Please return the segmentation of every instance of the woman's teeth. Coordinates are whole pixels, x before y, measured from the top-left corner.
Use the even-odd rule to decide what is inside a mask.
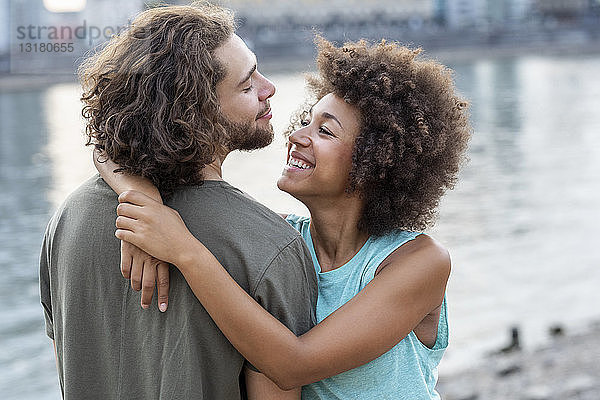
[[[307,169],[314,168],[300,160],[290,157],[288,164],[290,166],[299,168],[303,169]]]

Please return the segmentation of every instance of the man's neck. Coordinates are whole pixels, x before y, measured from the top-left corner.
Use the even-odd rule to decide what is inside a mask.
[[[202,169],[202,173],[204,180],[219,181],[223,181],[222,174],[222,164],[226,156],[221,156],[223,157],[218,157],[211,163],[207,165]]]

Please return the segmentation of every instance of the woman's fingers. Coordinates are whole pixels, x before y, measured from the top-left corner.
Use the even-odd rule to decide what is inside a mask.
[[[115,236],[122,238],[121,249],[121,270],[124,277],[130,279],[132,290],[141,291],[141,304],[142,308],[147,309],[151,304],[155,286],[156,285],[158,289],[158,301],[159,311],[165,312],[168,305],[169,277],[169,265],[151,256],[132,243],[125,240],[135,237],[134,233],[128,230],[118,229]]]
[[[121,240],[121,254],[120,269],[122,274],[125,279],[130,279],[131,273],[131,269],[133,258],[133,256],[130,250],[133,245],[125,241]]]
[[[129,203],[120,203],[117,207],[117,216],[123,216],[135,219],[139,219],[143,217],[143,207],[139,206]]]
[[[138,291],[142,289],[142,282],[144,270],[143,271],[144,264],[144,260],[134,257],[132,263],[131,272],[130,276],[131,286],[133,290]]]
[[[159,203],[155,201],[155,200],[141,192],[134,190],[129,190],[121,193],[118,199],[120,203],[131,203],[140,206],[150,205],[154,203]]]
[[[115,234],[117,238],[129,242],[153,256],[167,262],[173,262],[182,251],[178,250],[181,246],[181,238],[191,236],[178,212],[153,200],[139,192],[124,192],[122,199],[134,201],[142,197],[146,198],[150,204],[146,206],[140,206],[122,203],[118,207],[117,211],[119,215],[116,221],[117,230]]]
[[[152,298],[157,277],[157,266],[158,260],[147,258],[143,263],[142,268],[143,272],[141,288],[142,292],[141,297],[141,304],[142,308],[147,309],[150,305],[152,301]]]
[[[165,312],[168,306],[168,298],[170,278],[169,275],[169,264],[162,262],[160,262],[157,267],[157,276],[156,280],[158,292],[158,302],[160,312]]]
[[[115,223],[116,227],[120,229],[127,230],[134,232],[138,226],[137,221],[136,219],[131,218],[124,216],[118,216]]]

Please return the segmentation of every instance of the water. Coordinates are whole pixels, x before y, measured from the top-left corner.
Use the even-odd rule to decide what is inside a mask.
[[[571,329],[582,329],[592,320],[600,320],[600,290],[600,252],[597,229],[600,224],[600,86],[600,56],[569,58],[527,58],[474,61],[454,64],[458,88],[471,100],[475,131],[470,150],[471,161],[464,170],[459,185],[442,202],[439,221],[431,233],[452,251],[453,271],[448,291],[451,323],[451,344],[439,372],[446,375],[478,361],[483,354],[505,344],[509,325],[517,324],[522,328],[524,346],[535,347],[547,341],[546,327],[559,322]],[[42,233],[52,212],[68,192],[93,173],[89,151],[83,147],[83,126],[79,116],[78,86],[74,84],[58,84],[41,90],[0,94],[0,267],[3,277],[0,284],[3,323],[0,327],[0,389],[4,399],[60,399],[50,339],[44,335],[42,311],[38,301],[37,262]],[[224,165],[225,178],[274,210],[306,214],[306,209],[274,186],[284,161],[283,139],[279,136],[272,146],[259,152],[232,154]],[[294,72],[271,75],[279,90],[272,102],[275,128],[280,132],[303,97],[302,74]]]

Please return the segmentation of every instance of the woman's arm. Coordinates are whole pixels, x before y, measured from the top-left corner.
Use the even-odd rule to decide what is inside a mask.
[[[429,313],[441,304],[450,270],[450,261],[447,252],[430,238],[423,235],[397,249],[388,259],[384,268],[360,293],[304,335],[297,337],[249,296],[230,276],[208,249],[193,237],[176,211],[161,205],[139,192],[132,191],[121,194],[119,200],[116,237],[129,241],[156,257],[175,264],[181,271],[194,293],[225,335],[241,354],[282,389],[290,389],[329,377],[369,362],[386,352],[401,340]]]
[[[94,164],[103,179],[118,195],[127,190],[137,190],[147,195],[158,202],[162,203],[162,198],[156,186],[148,179],[143,177],[121,173],[115,173],[114,171],[120,166],[101,153],[99,150],[95,149],[93,153],[93,158]]]
[[[123,277],[130,280],[131,286],[135,291],[141,291],[141,308],[148,309],[151,303],[154,291],[155,283],[157,287],[158,305],[160,311],[165,312],[168,307],[169,277],[168,264],[154,258],[130,243],[121,240],[121,256],[120,267]],[[119,195],[126,190],[137,190],[142,192],[162,204],[162,199],[160,193],[150,180],[137,176],[114,172],[119,166],[95,148],[93,155],[94,165],[107,184]]]
[[[297,388],[287,391],[282,390],[268,378],[261,373],[245,368],[244,372],[246,391],[248,400],[301,400],[301,389]]]

